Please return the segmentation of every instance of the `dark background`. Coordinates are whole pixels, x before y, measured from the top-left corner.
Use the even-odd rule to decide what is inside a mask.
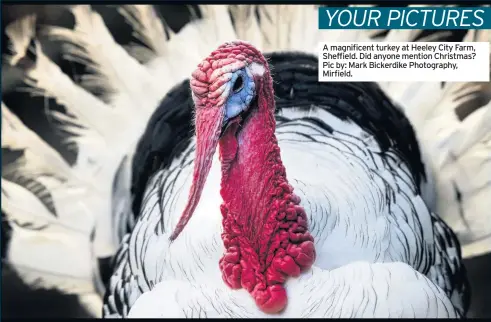
[[[90,317],[89,313],[80,306],[76,297],[64,295],[54,290],[34,290],[24,284],[16,274],[3,262],[5,246],[8,241],[8,227],[2,223],[2,281],[1,285],[2,317]],[[14,91],[20,84],[21,72],[14,68],[10,68],[2,63],[2,99],[20,119],[39,134],[49,143],[63,154],[67,161],[73,162],[77,150],[59,144],[63,135],[55,130],[51,122],[45,115],[42,106],[63,110],[62,106],[58,106],[51,100],[47,101],[41,98],[32,98],[25,94]],[[491,253],[464,260],[471,283],[472,291],[471,308],[468,317],[486,317],[491,318]],[[37,23],[40,27],[45,24],[72,27],[74,23],[73,18],[61,5],[2,5],[2,56],[8,52],[4,30],[6,25],[24,15],[33,13],[37,13]],[[177,31],[192,19],[201,17],[196,6],[176,5],[157,5],[158,11],[172,30]],[[111,6],[94,5],[94,8],[101,14],[117,42],[124,45],[136,40],[131,38],[131,29]],[[45,43],[44,39],[40,37],[43,49],[52,60],[58,63],[63,70],[75,80],[84,72],[84,67],[64,60],[60,53],[60,47],[52,43]],[[2,164],[10,162],[18,156],[15,151],[2,150]]]

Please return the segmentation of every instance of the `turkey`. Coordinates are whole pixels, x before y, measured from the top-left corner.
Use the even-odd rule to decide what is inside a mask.
[[[44,35],[64,44],[66,58],[84,63],[90,72],[80,80],[71,79],[46,55],[35,31],[35,16],[17,20],[6,31],[12,50],[8,63],[22,69],[29,93],[54,98],[67,111],[47,110],[54,123],[66,133],[66,144],[78,147],[77,160],[72,166],[53,147],[27,126],[2,101],[2,148],[23,153],[15,162],[2,167],[2,211],[11,230],[6,260],[25,281],[39,287],[56,287],[67,293],[80,295],[80,300],[104,317],[213,317],[236,318],[271,317],[465,317],[470,294],[458,236],[467,236],[464,253],[489,251],[490,218],[484,210],[489,202],[491,174],[490,154],[491,114],[489,83],[318,83],[317,43],[321,41],[429,41],[445,39],[447,33],[425,35],[419,30],[394,30],[379,34],[353,30],[331,31],[316,30],[317,6],[199,6],[200,16],[175,33],[158,16],[152,6],[128,5],[117,8],[131,25],[139,41],[124,48],[116,42],[101,16],[89,6],[73,6],[69,8],[75,19],[74,30],[46,25]],[[490,31],[468,31],[463,41],[489,41]],[[105,278],[97,259],[112,257],[110,277]],[[101,87],[104,95],[95,95]]]

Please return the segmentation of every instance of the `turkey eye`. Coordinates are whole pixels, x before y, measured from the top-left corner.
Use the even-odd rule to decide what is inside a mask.
[[[243,87],[243,80],[242,76],[238,76],[233,86],[233,92],[236,93],[242,89]]]

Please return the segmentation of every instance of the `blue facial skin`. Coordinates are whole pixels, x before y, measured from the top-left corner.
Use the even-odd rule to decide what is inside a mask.
[[[225,108],[224,125],[231,119],[237,116],[241,113],[248,109],[251,102],[255,94],[255,85],[253,77],[247,67],[234,72],[232,78],[229,83],[229,94],[228,98],[226,102]]]

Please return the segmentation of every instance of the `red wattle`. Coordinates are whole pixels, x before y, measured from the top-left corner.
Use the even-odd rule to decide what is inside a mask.
[[[282,311],[286,307],[287,301],[287,296],[286,291],[283,285],[277,284],[279,285],[272,285],[267,287],[266,290],[257,291],[251,292],[258,306],[263,312],[271,314],[278,313]]]
[[[226,99],[224,84],[231,80],[232,73],[240,69],[248,68],[249,75],[254,76],[254,94],[256,99],[247,106],[248,112],[244,119],[236,118],[222,134],[217,126],[213,126],[215,138],[221,133],[219,141],[222,176],[220,193],[223,199],[221,207],[223,232],[222,237],[225,248],[225,253],[219,262],[223,280],[229,287],[235,289],[244,288],[251,294],[259,308],[266,313],[277,313],[283,310],[287,304],[287,294],[284,284],[288,277],[296,277],[314,263],[316,256],[313,239],[307,228],[307,217],[304,210],[300,205],[300,198],[293,194],[293,189],[288,183],[275,134],[275,106],[272,80],[266,59],[258,50],[248,43],[237,41],[222,45],[200,64],[194,73],[191,85],[196,103],[196,128],[198,147],[212,147],[205,141],[211,136],[209,124],[217,125],[222,123]],[[197,169],[206,168],[199,165],[212,158],[207,154],[212,148],[197,150],[200,154]],[[199,199],[200,189],[196,188],[191,191],[190,200]],[[185,220],[189,218],[195,204],[186,213]]]
[[[221,195],[224,201],[221,207],[223,232],[222,238],[226,251],[219,264],[224,282],[233,289],[244,288],[251,294],[259,308],[266,313],[280,313],[287,304],[287,294],[284,284],[288,277],[298,277],[302,271],[311,268],[316,256],[313,238],[308,230],[307,216],[300,204],[300,198],[293,193],[293,188],[287,181],[285,169],[281,160],[280,151],[275,135],[274,102],[269,74],[266,84],[257,79],[258,97],[257,107],[252,106],[252,113],[241,125],[235,124],[226,131],[219,144],[222,167]]]
[[[233,289],[243,288],[250,292],[259,308],[266,313],[277,313],[283,310],[287,303],[287,294],[283,285],[287,277],[296,277],[300,275],[301,271],[310,268],[315,260],[315,251],[313,239],[307,229],[306,215],[302,207],[298,205],[299,198],[291,193],[291,187],[287,185],[279,188],[284,199],[273,204],[269,212],[271,215],[265,223],[262,233],[258,235],[253,239],[246,238],[248,232],[243,230],[236,217],[230,213],[225,205],[221,206],[224,231],[222,235],[226,251],[219,264],[224,282]]]

